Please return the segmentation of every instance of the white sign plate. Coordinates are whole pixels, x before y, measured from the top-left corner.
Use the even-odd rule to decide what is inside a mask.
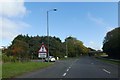
[[[39,53],[38,57],[41,58],[46,58],[47,56],[47,54],[45,53]]]

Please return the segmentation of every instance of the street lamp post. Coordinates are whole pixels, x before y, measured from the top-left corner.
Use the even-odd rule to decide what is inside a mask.
[[[67,36],[66,38],[66,42],[65,40],[66,44],[66,58],[68,58],[68,42],[67,38],[70,36]]]
[[[48,10],[47,13],[47,31],[48,43],[48,63],[49,61],[49,12],[52,11],[57,11],[57,9],[50,9],[52,10]]]
[[[67,37],[66,39],[66,59],[68,57],[68,53],[67,42]]]

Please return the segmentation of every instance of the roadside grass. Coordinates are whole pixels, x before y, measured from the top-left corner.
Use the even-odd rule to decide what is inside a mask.
[[[2,63],[0,63],[0,80],[2,77]]]
[[[2,51],[0,49],[0,80],[2,77]]]
[[[97,59],[104,62],[113,64],[120,65],[120,61],[115,61],[107,59],[100,58],[96,57],[96,59]]]
[[[10,78],[15,77],[22,74],[32,71],[39,69],[41,69],[49,66],[53,64],[53,63],[39,62],[22,62],[24,63],[20,62],[16,62],[18,63],[3,63],[2,66],[2,78]]]

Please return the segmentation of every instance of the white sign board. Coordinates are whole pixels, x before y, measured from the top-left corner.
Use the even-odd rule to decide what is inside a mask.
[[[47,56],[47,54],[45,53],[39,53],[38,57],[41,58],[46,58]]]
[[[47,56],[47,51],[43,43],[39,51],[37,52],[39,52],[38,55],[39,58],[46,58]]]

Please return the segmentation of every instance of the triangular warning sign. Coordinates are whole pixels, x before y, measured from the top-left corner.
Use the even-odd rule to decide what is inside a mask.
[[[39,53],[47,53],[47,51],[43,43],[39,51]]]

